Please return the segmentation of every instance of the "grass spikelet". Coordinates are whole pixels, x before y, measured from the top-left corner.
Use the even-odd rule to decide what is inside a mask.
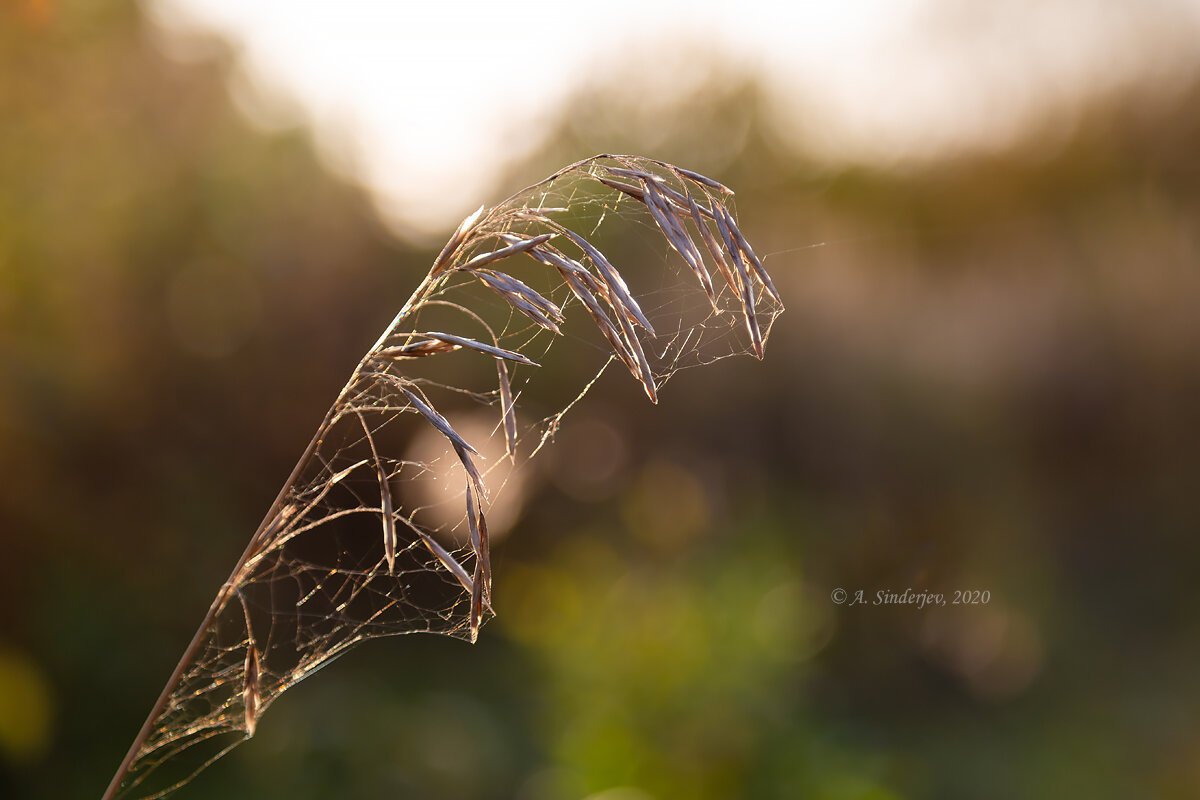
[[[504,259],[512,255],[522,252],[540,244],[552,238],[556,234],[548,233],[528,239],[523,239],[503,248],[494,251],[483,253],[474,257],[459,269],[467,271],[473,270],[489,263]]]
[[[697,183],[731,196],[735,194],[734,191],[723,184],[715,180],[693,171],[673,165],[663,164],[659,162],[662,166],[670,168],[672,171]]]
[[[463,347],[494,356],[501,359],[505,359],[530,366],[540,366],[535,362],[518,352],[482,343],[472,339],[451,334],[436,332],[429,332],[420,335],[459,347]]]
[[[449,342],[432,340],[428,337],[400,345],[383,348],[376,353],[377,358],[392,360],[399,360],[414,359],[451,351],[458,349],[457,345]]]
[[[466,488],[466,512],[470,537],[473,549],[482,566],[483,587],[482,591],[484,595],[490,597],[491,574],[490,557],[490,545],[487,534],[486,518],[482,508],[481,499],[476,492],[474,486],[468,481]]]
[[[390,379],[404,394],[416,410],[451,441],[454,446],[478,455],[478,451],[469,444],[456,432],[445,418],[397,379],[391,375],[384,376]]]
[[[497,357],[498,380],[502,420],[505,437],[507,455],[511,458],[516,456],[517,442],[517,435],[514,403],[507,368],[503,359]]]
[[[737,272],[738,282],[738,293],[742,299],[745,322],[756,357],[762,359],[764,354],[761,333],[756,317],[752,286],[742,253],[729,227],[732,221],[727,212],[722,206],[714,202],[713,209],[716,215],[716,221]]]
[[[561,320],[561,310],[548,300],[515,278],[488,270],[480,269],[473,272],[478,278],[502,297],[513,307],[542,327],[557,334],[562,333],[555,320]]]
[[[484,213],[485,206],[481,205],[477,210],[466,217],[453,234],[435,260],[431,268],[430,274],[435,275],[441,272],[454,256],[463,242],[467,240]]]
[[[434,538],[415,526],[409,526],[426,547],[451,574],[455,577],[468,593],[474,595],[474,580],[462,565],[439,543]]]
[[[760,282],[776,301],[782,306],[782,299],[775,287],[772,280],[738,226],[729,213],[727,209],[722,209],[721,213],[725,223],[736,242],[739,250],[747,259]]]
[[[597,268],[610,291],[615,295],[614,302],[615,310],[630,318],[653,336],[656,335],[652,325],[630,293],[628,287],[620,274],[602,253],[581,236],[568,229],[563,229],[564,233],[582,250]]]
[[[645,187],[646,204],[664,236],[671,245],[684,259],[700,282],[715,309],[717,307],[712,283],[695,243],[687,233],[668,200],[658,190],[653,183],[647,183]]]
[[[243,693],[244,719],[248,737],[253,737],[256,728],[260,703],[259,673],[260,669],[258,650],[252,638],[247,644],[247,653],[244,669],[245,673]]]
[[[608,179],[602,177],[597,179],[603,184],[611,188],[619,191],[633,198],[639,202],[645,203],[645,198],[644,191],[639,187],[629,184]]]
[[[384,546],[385,556],[388,566],[389,573],[394,571],[397,538],[391,494],[388,478],[381,466],[377,464],[377,474],[380,486],[381,502],[381,513],[383,528]]]

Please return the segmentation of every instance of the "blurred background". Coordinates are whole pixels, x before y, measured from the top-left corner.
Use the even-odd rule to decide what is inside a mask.
[[[766,5],[589,4],[584,18],[548,3],[410,9],[405,3],[257,4],[62,0],[9,0],[0,13],[0,797],[99,797],[228,570],[352,367],[407,297],[462,214],[594,152],[633,152],[671,160],[733,186],[742,223],[788,304],[760,363],[744,358],[678,374],[652,408],[632,381],[612,373],[567,417],[555,447],[531,467],[536,492],[495,556],[497,614],[475,645],[424,635],[370,642],[294,689],[263,718],[256,736],[175,795],[179,798],[823,798],[1200,797],[1200,415],[1200,8],[1193,2],[942,2],[801,4],[781,18]],[[938,607],[837,605],[833,591],[907,590],[989,592],[987,604]]]

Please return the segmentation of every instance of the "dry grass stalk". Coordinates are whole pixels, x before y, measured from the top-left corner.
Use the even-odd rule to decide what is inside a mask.
[[[666,323],[667,335],[651,349],[640,337],[658,335],[621,274],[591,239],[613,206],[587,189],[601,187],[638,203],[687,268],[676,267],[690,285],[694,277],[716,313],[730,309],[743,316],[753,354],[762,358],[765,333],[783,306],[768,273],[739,229],[728,203],[733,191],[704,175],[657,161],[627,156],[598,156],[570,166],[488,211],[481,208],[462,221],[435,259],[427,276],[355,369],[221,589],[104,795],[105,800],[136,789],[156,767],[181,751],[233,729],[253,735],[261,711],[279,693],[362,639],[421,628],[466,635],[474,642],[491,606],[492,573],[485,510],[486,486],[472,456],[480,455],[436,409],[419,386],[437,386],[480,402],[499,402],[507,456],[516,459],[518,434],[508,362],[537,367],[522,351],[551,346],[565,318],[559,303],[577,299],[611,348],[655,403],[660,385],[683,361],[684,352],[713,332],[721,340],[730,328],[688,318],[696,306]],[[387,428],[388,437],[405,418],[431,426],[448,439],[466,473],[465,503],[471,554],[452,554],[395,502],[391,481],[401,477],[396,456],[377,452],[374,435]],[[471,351],[495,360],[499,390],[450,386],[400,373],[400,367],[453,351]],[[470,598],[464,615],[461,594],[442,608],[422,608],[406,595],[408,584],[397,572],[400,547],[417,547],[418,540],[430,554],[418,568],[451,576]],[[328,543],[312,549],[292,549],[299,538],[339,532],[336,526],[363,513],[379,514],[383,551],[349,552],[340,538],[331,564],[310,562],[311,553],[329,552]],[[284,576],[307,585],[294,610],[272,607],[261,649],[256,641],[244,592],[261,592]],[[430,305],[464,313],[489,331],[489,342],[450,333],[419,333],[411,328]],[[555,271],[556,287],[542,294],[509,274],[486,267],[522,254]],[[473,309],[475,281],[452,278],[471,274],[504,301],[496,327]],[[586,236],[550,216],[578,206],[591,207],[596,228]],[[376,508],[345,478],[370,462],[381,496]],[[246,637],[229,646],[227,603],[236,595],[242,603]],[[713,285],[704,253],[723,275],[734,299]],[[679,307],[667,293],[653,296],[656,314]],[[544,419],[540,450],[565,410]],[[356,415],[371,451],[362,459],[363,438],[346,429]],[[513,326],[514,311],[536,324]],[[359,619],[361,601],[379,603]],[[315,611],[324,601],[334,610],[322,617]],[[159,798],[176,786],[151,793]]]

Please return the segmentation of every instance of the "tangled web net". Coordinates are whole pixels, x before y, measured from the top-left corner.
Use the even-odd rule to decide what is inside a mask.
[[[487,515],[508,469],[549,442],[562,416],[609,365],[628,370],[656,403],[658,389],[679,369],[749,352],[757,356],[782,305],[767,273],[736,225],[729,189],[701,175],[653,160],[627,156],[600,156],[580,162],[464,221],[410,300],[358,364],[213,605],[108,795],[161,798],[253,733],[258,718],[283,692],[365,638],[431,631],[471,639],[491,613]],[[464,439],[455,420],[486,413],[499,457],[484,460],[482,442]],[[542,364],[553,385],[538,387],[539,408],[521,403]],[[437,446],[415,455],[411,441],[430,432]],[[648,262],[655,268],[632,271],[626,267]]]

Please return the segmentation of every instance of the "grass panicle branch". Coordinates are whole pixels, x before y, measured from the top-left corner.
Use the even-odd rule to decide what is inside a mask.
[[[488,487],[499,462],[531,457],[548,441],[561,418],[611,363],[621,363],[655,403],[663,384],[690,356],[694,365],[745,352],[762,359],[769,327],[782,309],[779,293],[736,222],[730,188],[698,173],[645,157],[603,155],[577,162],[490,209],[479,208],[459,225],[412,296],[353,371],[219,592],[102,798],[165,796],[254,732],[260,717],[285,690],[364,639],[422,630],[474,639],[493,609],[488,520],[497,486]],[[527,425],[537,445],[523,448],[518,402],[567,326],[576,344],[604,357],[595,377],[555,415]],[[665,243],[663,276],[630,280],[608,256],[610,227],[618,222]],[[458,422],[456,406],[466,401],[488,407],[501,455],[485,457],[477,428]],[[417,457],[406,444],[432,430],[443,455]],[[421,499],[425,485],[461,487],[449,502]],[[724,277],[724,286],[712,280],[710,268]],[[444,520],[433,512],[451,508]],[[429,600],[412,587],[429,589]]]

